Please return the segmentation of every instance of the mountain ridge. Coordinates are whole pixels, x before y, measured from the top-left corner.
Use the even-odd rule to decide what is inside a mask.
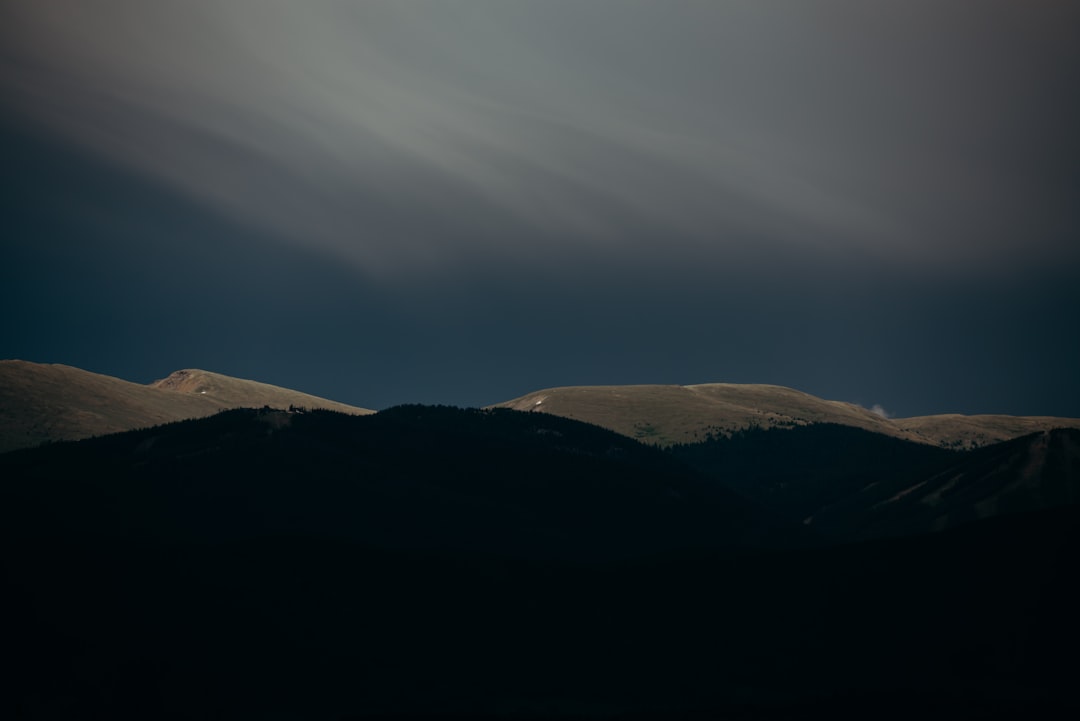
[[[1040,416],[942,414],[893,419],[854,403],[823,399],[789,387],[766,384],[709,383],[688,385],[658,385],[565,386],[539,390],[489,406],[552,414],[595,424],[634,439],[660,446],[699,442],[749,428],[787,428],[818,423],[836,423],[910,441],[959,450],[985,446],[1053,428],[1080,428],[1080,419]],[[285,388],[198,369],[183,369],[145,385],[61,364],[42,364],[19,360],[0,360],[0,452],[61,440],[73,440],[208,415],[227,408],[268,406],[283,409],[293,406],[366,414],[374,411]]]
[[[799,522],[829,537],[851,541],[877,537],[926,534],[993,517],[1080,504],[1080,430],[1065,428],[1038,432],[978,448],[958,450],[907,441],[840,424],[823,423],[789,428],[749,429],[694,444],[678,444],[666,449],[675,457],[729,489],[793,522]]]
[[[0,360],[0,452],[61,440],[76,440],[175,421],[208,416],[227,408],[268,406],[287,409],[290,405],[333,410],[354,414],[366,414],[372,411],[285,388],[194,369],[180,370],[147,386],[61,364],[43,364],[20,360]]]
[[[853,403],[822,399],[801,391],[777,385],[714,383],[690,385],[646,385],[568,386],[543,389],[491,406],[550,413],[593,423],[637,439],[662,446],[698,442],[748,428],[791,427],[816,423],[836,423],[920,443],[956,449],[979,447],[1058,427],[1080,428],[1080,419],[1039,416],[943,414],[892,419]]]

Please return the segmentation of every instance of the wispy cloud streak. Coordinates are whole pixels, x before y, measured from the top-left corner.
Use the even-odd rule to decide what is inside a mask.
[[[503,258],[549,259],[614,249],[647,255],[678,249],[710,260],[784,248],[950,267],[1074,258],[1079,219],[1070,195],[1077,179],[1075,68],[1080,66],[1076,10],[1052,2],[857,2],[853,0],[766,3],[498,1],[404,2],[105,0],[81,3],[39,0],[0,7],[0,91],[7,108],[114,162],[168,185],[243,224],[340,256],[376,274]]]

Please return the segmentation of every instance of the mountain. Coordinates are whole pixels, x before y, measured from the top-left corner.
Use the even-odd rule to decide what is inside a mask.
[[[297,406],[335,410],[347,413],[366,414],[370,411],[295,391],[253,381],[243,380],[201,370],[181,370],[149,385],[142,385],[64,365],[35,363],[18,360],[2,360],[0,364],[0,452],[58,440],[71,440],[112,433],[184,419],[208,416],[226,408],[267,406],[278,408]]]
[[[892,419],[894,425],[928,439],[940,446],[948,448],[977,448],[1035,433],[1060,428],[1080,428],[1080,419],[1038,416],[978,415],[941,414],[928,416]]]
[[[1073,429],[1055,429],[972,450],[939,464],[937,468],[884,476],[838,502],[822,507],[811,520],[815,526],[843,531],[847,537],[871,537],[907,535],[932,532],[987,518],[1080,504],[1080,431]]]
[[[789,428],[747,429],[697,443],[670,446],[669,453],[731,490],[792,521],[799,521],[834,538],[854,539],[935,532],[998,515],[1035,511],[1080,503],[1080,429],[1053,429],[975,449],[959,451],[906,441],[839,424],[816,424]]]
[[[1072,576],[1080,543],[1080,516],[1075,505],[978,521],[942,533],[823,547],[734,495],[662,451],[600,428],[546,414],[405,406],[366,416],[246,409],[99,438],[14,451],[0,456],[0,590],[6,605],[0,653],[10,691],[0,700],[6,718],[231,718],[294,719],[426,718],[757,719],[1041,718],[1077,712],[1078,588]],[[910,444],[926,452],[969,458],[980,452],[952,452]]]
[[[973,448],[1056,427],[1080,428],[1080,419],[989,415],[964,416],[955,414],[889,419],[853,403],[826,400],[782,386],[719,383],[687,386],[667,385],[600,386],[563,387],[538,391],[492,406],[527,411],[538,411],[595,424],[651,444],[693,443],[747,428],[782,428],[819,423],[836,423],[900,439],[952,448]],[[372,411],[279,387],[195,369],[181,370],[146,386],[66,366],[3,359],[0,363],[0,452],[57,440],[72,440],[212,414],[226,408],[268,406],[283,409],[293,406],[366,414]]]
[[[197,536],[209,542],[245,534],[325,534],[381,548],[438,548],[449,551],[491,551],[523,557],[617,558],[689,548],[717,549],[805,535],[685,467],[667,454],[601,428],[554,416],[404,405],[365,417],[321,411],[231,410],[210,417],[87,440],[18,451],[0,456],[0,471],[11,506],[44,504],[55,528],[117,534],[153,529],[154,536],[167,538],[198,516]],[[27,522],[25,511],[5,521],[10,528]]]
[[[824,509],[843,503],[872,485],[886,485],[896,479],[900,484],[936,472],[967,457],[966,453],[901,439],[841,424],[818,423],[788,428],[750,428],[691,444],[677,444],[668,448],[672,455],[726,487],[795,522],[804,523],[820,515]]]
[[[906,440],[952,448],[970,448],[1006,440],[1037,431],[1060,427],[1080,428],[1080,418],[938,415],[891,420],[853,403],[825,400],[793,389],[774,385],[717,383],[699,385],[653,385],[560,387],[538,391],[495,405],[525,411],[539,411],[593,423],[646,442],[662,445],[694,442],[748,428],[788,427],[818,423],[840,424]]]

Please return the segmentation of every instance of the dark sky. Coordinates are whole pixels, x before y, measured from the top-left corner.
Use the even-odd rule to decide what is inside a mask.
[[[0,2],[0,141],[3,163],[0,357],[66,363],[144,383],[190,366],[278,384],[373,408],[418,401],[480,406],[557,384],[766,382],[908,415],[944,412],[1080,415],[1080,3],[1061,0],[588,0],[311,1],[111,0]]]

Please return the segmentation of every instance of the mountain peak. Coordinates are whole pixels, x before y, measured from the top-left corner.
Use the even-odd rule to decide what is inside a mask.
[[[822,423],[832,423],[863,429],[895,438],[951,448],[975,448],[1052,428],[1065,427],[1080,428],[1080,419],[1040,417],[942,415],[889,419],[883,413],[849,402],[823,399],[789,387],[764,384],[707,383],[692,385],[565,386],[536,391],[495,406],[559,415],[599,425],[645,442],[660,445],[691,443],[749,428],[787,428]]]
[[[204,393],[211,376],[216,375],[200,369],[183,369],[175,371],[166,377],[155,381],[148,385],[152,387],[182,392],[197,393]]]
[[[33,446],[49,441],[78,439],[211,415],[227,408],[268,406],[283,409],[292,406],[327,409],[355,415],[368,414],[372,411],[285,388],[197,369],[179,370],[160,380],[144,385],[59,364],[43,364],[17,360],[0,361],[0,452]]]

